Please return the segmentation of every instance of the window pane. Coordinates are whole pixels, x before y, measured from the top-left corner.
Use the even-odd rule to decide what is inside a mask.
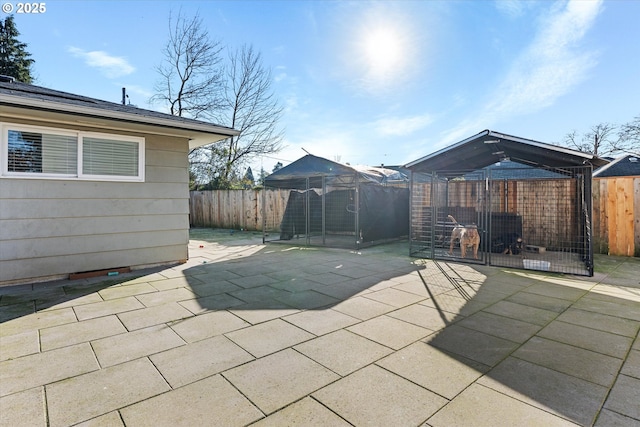
[[[88,175],[138,176],[139,142],[113,140],[91,137],[85,137],[83,140],[83,174]]]
[[[8,172],[15,172],[58,174],[73,175],[77,174],[77,138],[73,136],[21,131],[8,130]]]

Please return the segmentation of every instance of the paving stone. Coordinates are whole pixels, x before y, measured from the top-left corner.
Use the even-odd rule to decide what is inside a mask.
[[[0,305],[0,322],[5,322],[14,319],[30,315],[35,313],[35,301],[28,301],[24,302],[7,305]],[[3,332],[0,328],[0,334]]]
[[[463,316],[469,316],[487,307],[490,303],[477,300],[472,297],[468,298],[464,298],[458,295],[451,295],[452,291],[436,295],[420,304],[424,305],[435,309],[452,314],[454,316],[448,316],[452,319],[456,317],[456,315]]]
[[[160,278],[157,280],[149,280],[149,283],[158,291],[165,291],[173,289],[182,288],[189,288],[191,283],[203,283],[196,277],[182,277],[172,278],[168,279],[164,277]]]
[[[370,276],[375,272],[370,269],[365,267],[359,266],[345,266],[345,268],[336,269],[335,271],[336,273],[346,277],[356,279],[365,277]]]
[[[112,314],[116,314],[144,308],[144,305],[138,301],[135,297],[127,297],[123,298],[73,307],[73,310],[77,316],[77,319],[81,321],[93,318],[111,315]]]
[[[310,358],[342,376],[345,376],[354,371],[374,362],[379,359],[391,353],[390,349],[353,333],[343,330],[339,330],[323,336],[298,345],[293,348]]]
[[[430,295],[426,287],[422,281],[411,278],[406,281],[393,285],[393,289],[401,290],[402,291],[412,293],[419,296],[426,298],[430,298]],[[398,277],[390,280],[398,281]]]
[[[178,288],[174,289],[166,290],[147,294],[139,295],[135,297],[147,307],[156,306],[169,303],[194,299],[197,297],[191,290],[184,288]]]
[[[640,322],[640,304],[635,303],[635,304],[626,305],[625,300],[618,298],[603,298],[593,297],[591,293],[574,303],[573,309],[574,308],[622,318]]]
[[[36,300],[36,311],[45,310],[54,310],[73,307],[103,301],[103,298],[96,292],[87,295],[67,294],[63,297],[47,300]]]
[[[538,336],[593,351],[619,358],[624,359],[633,341],[631,338],[600,331],[585,327],[557,321],[553,321],[538,333]]]
[[[46,288],[41,286],[37,289],[32,289],[32,285],[23,285],[4,287],[0,288],[0,307],[11,305],[33,304],[36,300],[52,300],[64,297],[65,293],[62,287],[55,282],[53,283],[48,283]]]
[[[103,317],[47,328],[40,329],[40,338],[42,351],[46,351],[66,346],[94,340],[101,338],[126,332],[126,329],[115,315]]]
[[[75,424],[74,427],[124,427],[124,423],[122,421],[120,415],[118,411],[115,411],[99,416],[78,424]]]
[[[167,381],[174,388],[180,387],[247,362],[253,359],[251,355],[224,336],[216,336],[187,345],[169,350],[150,356],[151,360]]]
[[[243,277],[235,273],[225,270],[217,270],[215,271],[205,271],[204,273],[195,275],[189,277],[188,281],[191,281],[191,277],[199,281],[203,284],[208,285],[214,285],[221,284],[225,287],[229,279],[235,279]],[[190,282],[188,286],[193,286]]]
[[[395,307],[362,297],[355,297],[340,303],[333,307],[334,310],[339,311],[350,316],[363,320],[366,320],[381,315],[394,310]]]
[[[186,318],[193,316],[193,314],[176,302],[150,307],[118,314],[118,316],[127,329],[130,331],[164,323]]]
[[[200,315],[171,323],[170,327],[187,342],[194,342],[250,326],[247,322],[227,311],[217,311]]]
[[[40,349],[39,342],[39,335],[37,330],[32,330],[14,335],[0,336],[0,361],[12,359],[31,354],[38,353]]]
[[[575,426],[576,424],[551,414],[541,409],[537,408],[485,387],[474,384],[464,391],[449,404],[428,420],[428,424],[433,427],[446,426],[462,426],[467,425],[492,427],[497,425],[512,426],[554,426],[561,427]]]
[[[347,427],[352,426],[334,413],[313,399],[308,397],[286,407],[283,409],[253,424],[252,427],[270,427],[293,426],[318,427]]]
[[[111,367],[95,372],[70,378],[46,386],[46,390],[50,427],[66,426],[91,419],[123,407],[143,400],[169,390],[168,386],[162,377],[148,359],[144,358]]]
[[[116,299],[143,294],[150,293],[154,293],[158,290],[145,281],[141,283],[137,283],[117,286],[108,287],[99,291],[98,294],[105,300],[109,300]]]
[[[484,311],[498,315],[542,326],[545,325],[558,316],[557,312],[542,309],[528,306],[508,301],[501,301],[488,307]]]
[[[423,387],[449,399],[453,398],[489,370],[488,366],[465,358],[448,353],[422,342],[417,342],[380,360],[376,364]]]
[[[640,351],[636,350],[629,351],[629,353],[621,371],[621,373],[634,378],[640,379]]]
[[[270,321],[228,333],[225,335],[231,340],[256,357],[261,357],[313,338],[313,335],[295,326],[280,319],[275,319]]]
[[[89,343],[83,343],[41,353],[37,353],[11,360],[0,362],[0,397],[12,393],[29,389],[99,369],[96,359]]]
[[[330,306],[340,302],[339,299],[311,290],[296,292],[291,293],[291,292],[275,297],[275,299],[297,309],[307,309],[305,310],[317,309],[321,307]]]
[[[623,280],[614,284],[604,284],[602,283],[598,284],[591,289],[591,296],[598,295],[607,295],[625,301],[629,301],[640,302],[640,295],[637,294],[638,286],[626,286]],[[637,277],[633,277],[631,282],[635,285],[639,283]]]
[[[397,350],[431,334],[431,330],[388,316],[380,316],[346,328],[350,331],[379,343]]]
[[[122,417],[127,425],[170,426],[245,426],[263,417],[262,413],[220,375],[215,375],[127,407],[121,410]]]
[[[624,375],[619,375],[610,393],[604,406],[606,408],[621,414],[635,419],[640,421],[640,379],[631,377]]]
[[[571,307],[560,315],[556,320],[583,326],[632,338],[636,336],[640,328],[640,322],[598,313],[594,312],[581,310]]]
[[[281,302],[273,300],[264,300],[266,301],[255,302],[237,306],[228,310],[239,317],[252,324],[257,324],[299,312],[299,310],[291,307]]]
[[[297,326],[315,335],[320,336],[334,331],[360,322],[360,320],[355,318],[331,309],[323,310],[312,310],[300,312],[289,316],[283,317],[284,320]]]
[[[616,358],[559,342],[549,340],[544,338],[534,337],[515,352],[514,356],[561,372],[605,386],[611,386],[622,363],[621,359]]]
[[[478,312],[456,323],[457,325],[482,332],[487,334],[519,343],[522,343],[529,339],[539,331],[541,326],[513,319],[509,319],[504,317],[485,312]]]
[[[333,272],[325,272],[320,274],[313,274],[308,276],[307,279],[311,281],[325,285],[333,285],[349,281],[350,278],[345,276],[346,275],[337,274]]]
[[[517,348],[518,344],[510,341],[456,325],[452,325],[424,340],[424,341],[434,346],[473,360],[492,367],[505,358]]]
[[[0,336],[14,335],[42,328],[76,322],[77,319],[72,308],[66,308],[64,309],[38,312],[11,319],[0,324]]]
[[[184,345],[184,342],[172,329],[165,325],[158,325],[97,340],[92,343],[92,347],[101,366],[106,367],[114,365],[161,352],[166,350]]]
[[[46,415],[46,409],[44,391],[44,387],[38,387],[23,391],[6,396],[0,398],[0,426],[28,426],[30,427],[47,426]]]
[[[392,288],[388,288],[383,290],[367,293],[365,297],[395,307],[404,307],[424,300],[426,298],[407,292]]]
[[[304,397],[308,394],[338,379],[338,375],[292,349],[287,349],[282,351],[234,368],[223,374],[227,379],[266,414],[270,414]]]
[[[448,325],[456,318],[455,314],[444,312],[422,304],[415,304],[407,307],[402,308],[387,314],[389,316],[434,331],[440,330]]]
[[[477,381],[478,383],[544,410],[549,411],[582,425],[591,425],[608,392],[608,388],[545,367],[512,357],[509,357],[486,375]]]
[[[225,280],[217,280],[212,282],[206,281],[203,283],[190,283],[189,287],[194,293],[200,297],[204,297],[221,294],[227,292],[231,292],[243,289],[242,287],[233,284]]]
[[[583,296],[589,291],[580,287],[566,286],[560,284],[544,283],[536,283],[526,288],[526,292],[550,297],[563,299],[567,300],[576,301]]]
[[[640,420],[633,419],[609,410],[603,409],[600,413],[596,422],[594,425],[596,427],[640,427]]]
[[[320,289],[324,289],[326,286],[322,284],[304,277],[299,277],[295,279],[285,280],[268,285],[274,288],[283,290],[294,293],[309,290]]]
[[[313,397],[349,422],[354,425],[378,425],[382,426],[403,425],[419,425],[448,402],[447,400],[411,382],[372,364],[314,393]]]
[[[235,278],[228,279],[230,282],[243,288],[250,288],[268,285],[279,282],[277,280],[262,274],[257,275],[249,276],[245,277]]]
[[[372,292],[368,287],[356,284],[353,284],[353,281],[349,281],[347,282],[334,285],[330,285],[319,287],[315,287],[314,290],[321,293],[332,297],[342,301],[348,300],[350,298]]]
[[[286,295],[291,294],[290,292],[268,286],[257,286],[259,287],[245,288],[247,289],[241,288],[240,290],[228,293],[233,297],[243,301],[244,303],[257,302],[267,299],[277,299],[277,297]]]
[[[245,304],[245,302],[239,299],[233,297],[227,294],[218,294],[179,302],[179,304],[195,314],[201,314],[218,310],[224,310]]]
[[[521,291],[506,298],[506,300],[514,303],[521,304],[526,306],[538,308],[559,313],[563,312],[565,310],[572,304],[571,300],[556,298],[538,294],[530,293],[526,291]]]

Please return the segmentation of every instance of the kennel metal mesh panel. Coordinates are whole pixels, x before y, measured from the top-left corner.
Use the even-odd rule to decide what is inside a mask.
[[[452,181],[452,174],[434,172],[430,174],[414,173],[411,179],[411,221],[410,256],[438,259],[461,260],[473,263],[486,263],[485,237],[487,220],[486,211],[486,193],[484,189],[484,171],[466,171],[467,180]],[[480,241],[476,250],[473,246],[465,246],[466,252],[464,257],[462,245],[465,240],[456,236],[455,229],[475,230],[480,235]],[[450,204],[450,200],[456,201]]]
[[[263,195],[263,242],[285,242],[303,245],[349,248],[358,248],[407,237],[409,225],[409,190],[407,181],[399,181],[384,185],[367,181],[355,173],[348,175],[318,176],[286,180],[286,188],[265,183]]]
[[[486,263],[490,265],[593,276],[593,255],[591,229],[591,167],[535,168],[511,163],[508,170],[492,167],[470,173],[463,171],[435,171],[431,173],[413,173],[411,181],[411,218],[410,251],[411,256],[457,261]],[[461,258],[458,241],[454,242],[454,252],[450,251],[452,222],[447,221],[447,215],[452,215],[462,225],[477,225],[481,238],[480,250],[482,255],[479,259]]]

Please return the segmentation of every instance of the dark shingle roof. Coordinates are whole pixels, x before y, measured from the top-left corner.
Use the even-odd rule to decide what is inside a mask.
[[[608,164],[596,170],[593,175],[595,177],[604,177],[627,176],[640,176],[640,158],[630,155],[625,155],[620,157]]]
[[[37,86],[14,81],[5,78],[0,80],[0,105],[5,106],[77,115],[87,117],[92,117],[127,122],[161,126],[227,136],[237,135],[238,132],[230,128],[198,120],[189,119],[155,111],[144,109],[129,105],[125,105]]]

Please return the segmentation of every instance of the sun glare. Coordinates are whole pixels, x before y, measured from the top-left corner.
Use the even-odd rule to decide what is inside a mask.
[[[374,9],[364,15],[358,25],[354,28],[353,49],[347,60],[356,74],[360,87],[370,93],[382,94],[403,84],[411,71],[409,65],[412,60],[415,38],[411,36],[412,32],[410,22],[407,17],[386,9]]]
[[[371,73],[377,75],[384,75],[388,72],[393,69],[401,57],[402,51],[402,46],[399,37],[390,29],[381,28],[375,30],[366,36],[364,46],[366,60]]]

